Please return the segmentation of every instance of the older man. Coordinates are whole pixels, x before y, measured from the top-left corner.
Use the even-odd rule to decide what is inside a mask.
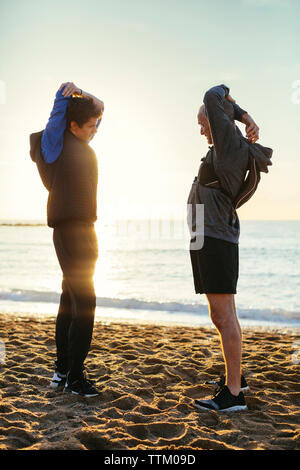
[[[242,388],[246,387],[245,380],[241,375],[241,353],[242,333],[236,313],[234,296],[237,287],[239,260],[238,245],[240,231],[239,220],[233,202],[241,187],[248,169],[248,144],[235,124],[235,119],[245,124],[248,143],[255,143],[258,138],[259,129],[252,118],[236,104],[229,94],[229,88],[224,85],[212,87],[205,93],[204,100],[197,117],[201,135],[205,136],[210,147],[206,156],[202,160],[196,184],[200,203],[204,205],[204,242],[202,248],[191,249],[190,252],[195,289],[195,293],[206,294],[211,318],[219,333],[225,363],[226,375],[220,383],[214,398],[206,400],[195,400],[195,407],[202,409],[211,409],[219,411],[233,411],[247,409]]]

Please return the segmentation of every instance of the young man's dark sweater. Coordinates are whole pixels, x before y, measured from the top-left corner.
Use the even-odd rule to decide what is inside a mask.
[[[36,164],[43,183],[49,192],[47,207],[47,221],[49,226],[54,228],[65,222],[76,221],[85,222],[91,224],[95,222],[97,218],[97,188],[98,176],[97,159],[94,151],[87,143],[77,137],[67,128],[64,133],[63,148],[57,160],[51,164],[46,163],[42,153],[41,146],[42,131],[30,135],[30,154],[32,159]]]
[[[72,382],[82,376],[83,365],[90,346],[92,335],[96,302],[93,278],[98,252],[97,238],[94,228],[94,223],[97,217],[97,185],[98,175],[96,155],[92,148],[85,142],[66,129],[63,138],[63,148],[58,158],[52,164],[46,163],[42,151],[41,141],[44,130],[30,135],[30,154],[32,159],[36,164],[43,183],[49,192],[47,207],[47,217],[48,225],[53,228],[53,239],[56,252],[63,274],[62,291],[56,325],[56,334],[57,356],[56,369],[63,374],[69,372],[68,380]]]

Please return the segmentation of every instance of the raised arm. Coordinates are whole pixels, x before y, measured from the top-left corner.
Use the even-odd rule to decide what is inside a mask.
[[[70,82],[67,82],[62,84],[59,90],[61,90],[64,97],[69,97],[73,95],[78,96],[80,96],[84,98],[88,98],[92,100],[96,108],[99,112],[99,118],[97,123],[97,127],[98,127],[101,121],[104,110],[104,105],[103,101],[102,101],[93,95],[86,92],[81,89],[78,88],[74,83]]]
[[[234,118],[238,120],[246,125],[246,136],[249,142],[253,143],[259,138],[259,128],[249,114],[238,106],[229,94],[229,88],[223,85],[213,87],[206,92],[204,96],[204,102],[210,126],[212,137],[218,159],[222,159],[225,155],[235,151],[240,145],[240,138],[238,134],[235,130],[234,126],[224,109],[224,100],[226,99],[231,102],[234,108]]]
[[[57,91],[52,111],[47,124],[42,136],[41,144],[42,148],[42,154],[44,159],[46,163],[50,164],[54,162],[58,157],[62,151],[63,143],[63,137],[66,126],[66,112],[68,104],[70,97],[65,97],[62,93],[61,88]]]
[[[228,94],[227,93],[226,99],[231,102],[232,105],[234,110],[234,119],[239,121],[246,125],[246,136],[249,142],[254,143],[258,140],[259,136],[259,128],[251,116],[246,111],[239,107],[233,98]]]
[[[240,137],[236,131],[233,123],[225,111],[224,104],[226,97],[229,96],[229,88],[224,85],[220,85],[211,88],[205,93],[203,101],[205,106],[207,116],[209,123],[213,142],[217,158],[221,162],[226,156],[240,147]]]
[[[243,115],[248,113],[244,110],[234,101],[233,101],[231,102],[233,107],[234,113],[234,120],[236,120],[240,122],[243,122]]]
[[[254,143],[259,139],[259,128],[258,126],[253,119],[248,113],[244,114],[243,114],[241,122],[245,124],[246,126],[245,131],[246,129],[246,136],[249,142]]]
[[[225,101],[228,100],[234,105],[235,102],[229,94],[229,88],[224,85],[220,85],[212,88],[205,93],[204,102],[209,123],[216,156],[214,163],[214,167],[222,188],[230,198],[235,198],[239,190],[247,169],[249,153],[248,146],[243,142],[244,138],[241,132],[235,125],[233,121],[234,117],[229,117],[225,111]],[[241,122],[245,123],[249,132],[252,120],[248,113],[240,111],[236,108],[238,114]]]
[[[90,94],[80,89],[72,82],[64,82],[60,87],[56,94],[54,105],[47,124],[42,136],[42,151],[43,157],[46,163],[50,164],[56,161],[62,151],[64,132],[66,128],[66,114],[68,103],[72,96],[80,96],[92,99],[99,111],[99,118],[97,124],[97,128],[99,127],[104,109],[104,105],[102,101]]]

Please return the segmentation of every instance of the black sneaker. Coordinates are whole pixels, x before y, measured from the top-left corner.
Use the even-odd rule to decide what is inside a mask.
[[[214,385],[217,387],[223,387],[225,384],[225,376],[223,375],[218,379],[210,380],[205,382],[205,384]],[[242,374],[241,377],[241,391],[245,391],[249,390],[249,387],[245,378]]]
[[[87,379],[85,375],[81,375],[83,376],[69,384],[68,379],[65,385],[64,391],[67,392],[85,397],[95,397],[100,395],[100,392],[96,389],[91,381]]]
[[[223,411],[232,412],[239,411],[247,409],[243,392],[240,392],[238,396],[232,395],[230,391],[226,385],[222,386],[224,387],[219,387],[216,391],[215,395],[212,399],[204,400],[194,400],[194,406],[199,409],[204,410],[213,410],[223,412]]]
[[[62,388],[64,387],[66,382],[67,376],[66,374],[63,374],[57,370],[55,370],[54,374],[50,383],[50,387],[53,388],[57,389],[58,388]]]

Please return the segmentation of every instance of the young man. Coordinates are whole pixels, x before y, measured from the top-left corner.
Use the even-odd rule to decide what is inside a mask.
[[[190,252],[194,282],[196,293],[205,293],[208,301],[210,316],[220,335],[222,350],[225,362],[226,376],[220,383],[216,382],[219,386],[213,398],[206,400],[195,400],[195,407],[202,409],[210,409],[218,411],[233,411],[247,409],[242,389],[246,387],[245,381],[241,374],[241,330],[236,313],[234,296],[237,287],[239,258],[238,251],[238,243],[240,230],[238,217],[232,202],[237,195],[246,175],[248,166],[248,143],[256,143],[259,136],[259,129],[252,118],[236,104],[229,94],[229,88],[224,85],[220,85],[212,88],[205,93],[204,104],[200,108],[197,118],[200,126],[200,134],[206,136],[210,148],[200,168],[197,180],[200,203],[204,205],[204,241],[202,249],[191,249]],[[248,141],[244,138],[234,122],[235,118],[246,125],[246,134]],[[206,184],[210,177],[210,182]]]
[[[98,252],[97,239],[94,226],[97,216],[97,186],[98,178],[97,159],[94,151],[88,144],[96,134],[104,109],[102,101],[81,90],[70,81],[62,84],[57,92],[52,112],[45,130],[30,135],[30,156],[36,164],[43,183],[49,192],[47,207],[47,217],[48,225],[53,228],[53,239],[56,252],[63,274],[62,291],[56,324],[56,335],[57,357],[55,371],[50,386],[54,388],[62,388],[66,391],[88,397],[100,394],[92,383],[87,379],[84,370],[84,361],[88,353],[92,337],[96,301],[93,278]]]

